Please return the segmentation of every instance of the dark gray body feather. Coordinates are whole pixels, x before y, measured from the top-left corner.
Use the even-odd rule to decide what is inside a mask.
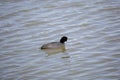
[[[56,42],[50,42],[52,43],[45,44],[40,48],[43,49],[51,49],[60,48],[64,48],[65,44],[64,46],[64,43]]]

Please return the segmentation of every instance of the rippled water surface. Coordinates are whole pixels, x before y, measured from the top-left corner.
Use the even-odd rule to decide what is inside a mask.
[[[120,80],[120,0],[1,0],[0,3],[0,80]],[[45,51],[39,49],[41,45],[48,42],[57,41],[63,36],[67,36],[69,38],[66,44],[66,52],[61,52],[51,53],[49,54]]]

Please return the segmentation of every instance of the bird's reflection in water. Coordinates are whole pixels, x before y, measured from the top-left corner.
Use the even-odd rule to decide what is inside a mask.
[[[41,51],[43,51],[48,55],[46,56],[56,55],[54,54],[64,53],[66,55],[61,58],[69,58],[70,56],[66,53],[66,49],[64,48],[65,49],[57,48],[55,49],[45,49]]]

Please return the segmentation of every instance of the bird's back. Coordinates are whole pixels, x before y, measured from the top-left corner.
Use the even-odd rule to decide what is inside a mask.
[[[51,49],[60,48],[64,48],[64,44],[59,42],[50,42],[52,43],[45,44],[40,48],[43,49]]]

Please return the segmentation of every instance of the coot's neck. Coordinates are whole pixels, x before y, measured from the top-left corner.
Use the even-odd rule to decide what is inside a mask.
[[[61,38],[60,43],[64,44],[65,41],[62,39]]]

